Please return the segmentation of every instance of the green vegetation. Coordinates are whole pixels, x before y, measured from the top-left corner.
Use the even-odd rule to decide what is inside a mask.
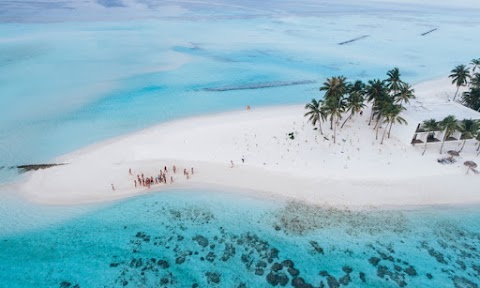
[[[453,101],[455,101],[457,95],[460,87],[465,86],[468,84],[468,79],[472,78],[471,77],[470,75],[469,70],[466,66],[466,65],[461,64],[463,65],[458,65],[450,72],[453,73],[449,75],[449,78],[452,78],[452,84],[455,84],[457,87],[457,89],[454,96]]]
[[[476,136],[479,132],[480,126],[478,122],[474,120],[470,119],[463,119],[459,126],[459,130],[462,134],[461,138],[465,139],[464,140],[460,150],[458,152],[462,151],[465,145],[467,139],[471,139]]]
[[[440,149],[440,154],[442,154],[445,141],[447,139],[456,132],[459,128],[458,122],[455,116],[449,115],[441,121],[439,123],[440,128],[444,131],[444,135]]]
[[[458,92],[459,88],[463,86],[468,86],[469,90],[462,93],[461,103],[467,107],[480,112],[480,58],[471,60],[469,68],[465,65],[459,65],[454,68],[451,72],[452,74],[448,77],[452,78],[452,84],[454,84],[458,87],[454,97],[454,102]]]
[[[324,92],[323,100],[311,99],[313,100],[304,107],[309,111],[304,115],[315,127],[318,122],[320,132],[323,136],[323,131],[321,127],[322,121],[330,121],[330,130],[333,130],[333,140],[336,144],[336,130],[341,119],[346,115],[346,119],[340,127],[340,129],[357,114],[361,114],[366,106],[366,102],[372,102],[372,109],[368,125],[375,121],[376,140],[378,137],[378,133],[383,123],[385,125],[381,141],[382,145],[386,134],[390,139],[390,132],[394,123],[403,124],[407,123],[399,114],[405,109],[403,104],[414,98],[414,91],[410,85],[402,81],[400,77],[401,75],[397,67],[387,72],[388,79],[382,80],[377,79],[369,81],[365,84],[359,80],[352,82],[348,82],[346,77],[342,76],[327,78],[319,90]],[[388,135],[386,132],[388,127]]]
[[[434,119],[425,120],[422,125],[421,130],[428,132],[427,139],[425,143],[425,147],[422,155],[424,155],[427,148],[427,144],[428,140],[434,137],[436,132],[444,129],[444,135],[442,140],[442,144],[440,149],[440,153],[444,152],[443,151],[444,142],[457,131],[461,133],[461,137],[460,137],[463,141],[461,148],[458,152],[462,151],[468,139],[475,139],[479,142],[477,150],[478,152],[480,149],[480,120],[465,119],[459,122],[454,116],[450,115],[438,122]]]

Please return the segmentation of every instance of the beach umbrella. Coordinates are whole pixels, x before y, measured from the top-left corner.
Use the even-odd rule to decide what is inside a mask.
[[[453,150],[450,150],[446,152],[450,155],[450,159],[451,158],[455,157],[453,156],[458,157],[460,155],[458,151]]]
[[[464,165],[468,167],[467,173],[465,174],[468,174],[469,170],[477,167],[477,164],[475,162],[471,161],[466,161],[465,160]]]

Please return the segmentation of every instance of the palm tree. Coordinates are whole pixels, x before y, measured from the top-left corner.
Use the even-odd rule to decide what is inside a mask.
[[[364,88],[365,86],[362,81],[358,80],[350,87],[349,91],[349,95],[347,99],[346,97],[346,112],[351,112],[349,116],[346,119],[341,126],[342,129],[343,127],[347,121],[353,117],[355,113],[360,113],[365,106],[364,101],[365,100],[363,96]]]
[[[401,86],[399,91],[396,95],[395,93],[395,102],[402,104],[402,102],[408,104],[410,99],[414,99],[415,97],[414,92],[416,91],[407,83],[405,83],[405,84]]]
[[[470,90],[462,93],[462,104],[474,110],[479,111],[480,111],[480,88],[470,88]]]
[[[463,65],[458,65],[450,72],[453,73],[449,75],[449,78],[452,78],[452,84],[455,84],[457,87],[457,89],[454,96],[453,101],[455,101],[457,95],[460,87],[462,86],[466,86],[469,78],[470,78],[470,74],[468,68],[466,68],[466,66],[462,64]]]
[[[341,97],[347,92],[348,86],[346,81],[346,77],[342,76],[339,76],[335,77],[327,78],[326,82],[324,82],[323,86],[318,89],[321,91],[325,91],[325,95],[324,97],[325,101],[326,101],[331,98],[339,99]]]
[[[475,73],[471,79],[470,83],[471,87],[476,88],[480,88],[480,73]]]
[[[376,80],[369,80],[368,83],[365,88],[365,94],[368,102],[373,102],[372,105],[371,115],[370,116],[368,125],[370,125],[372,120],[373,120],[374,115],[375,107],[378,106],[379,101],[384,98],[388,95],[386,86],[385,86],[384,82],[378,79],[374,79]]]
[[[323,133],[321,125],[321,121],[325,119],[325,115],[321,109],[321,102],[316,100],[317,99],[311,99],[313,100],[305,105],[305,109],[308,109],[308,112],[303,115],[308,118],[309,116],[308,121],[312,123],[313,126],[315,126],[317,122],[318,122],[321,135],[323,135]]]
[[[324,101],[322,107],[325,112],[330,115],[331,129],[333,128],[334,132],[333,140],[336,144],[336,130],[337,122],[340,120],[345,109],[344,95],[348,92],[349,86],[346,81],[346,77],[342,76],[338,76],[336,77],[328,78],[321,88],[320,86],[320,91],[325,91]]]
[[[472,66],[472,72],[475,72],[477,67],[478,69],[480,66],[480,58],[476,58],[478,59],[472,59],[470,63]]]
[[[338,101],[334,98],[330,98],[330,99],[324,102],[321,108],[322,112],[326,115],[330,115],[331,128],[334,132],[333,137],[334,143],[336,143],[336,132],[337,122],[342,118],[342,114],[345,110],[345,102],[341,97]]]
[[[400,90],[404,83],[400,79],[401,73],[400,75],[399,69],[395,67],[391,71],[390,69],[387,73],[388,78],[385,81],[389,90],[393,92],[394,95]]]
[[[458,152],[462,151],[465,145],[467,139],[473,138],[479,131],[480,127],[478,122],[474,120],[470,119],[464,119],[459,126],[460,129],[459,129],[462,134],[462,137],[464,140],[460,150]]]
[[[439,128],[438,123],[435,119],[431,119],[429,120],[425,120],[423,123],[423,128],[428,132],[426,137],[424,150],[422,154],[422,157],[425,153],[427,148],[428,138],[431,136],[435,137],[434,136],[434,131],[438,130]]]
[[[390,113],[389,110],[393,109],[394,103],[394,98],[387,93],[380,95],[380,97],[375,101],[375,105],[372,107],[374,116],[376,116],[376,123],[374,128],[376,131],[376,139],[378,139],[378,132],[381,125],[387,113]],[[404,108],[400,105],[397,105],[400,106],[402,110]]]
[[[439,126],[444,130],[444,134],[441,147],[440,148],[440,154],[442,154],[444,144],[445,140],[449,137],[459,128],[458,125],[457,120],[455,116],[449,115],[441,121],[440,120]]]
[[[388,124],[390,124],[390,126],[388,134],[388,138],[390,138],[390,132],[393,125],[393,124],[397,123],[402,124],[407,124],[407,122],[404,118],[400,116],[400,114],[403,109],[404,108],[400,105],[396,104],[390,104],[386,109],[384,112],[385,121],[383,122],[387,123],[387,125],[384,130],[382,137],[381,143],[379,144],[383,144],[384,139],[387,129]]]

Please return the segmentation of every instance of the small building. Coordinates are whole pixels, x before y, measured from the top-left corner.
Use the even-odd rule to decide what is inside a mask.
[[[433,137],[428,138],[429,132],[424,130],[422,126],[425,120],[435,119],[437,122],[442,121],[446,116],[453,115],[459,122],[465,119],[480,120],[480,113],[462,105],[454,102],[431,104],[423,104],[420,102],[416,101],[413,103],[406,106],[406,110],[402,112],[401,116],[407,121],[407,125],[397,125],[392,129],[392,133],[402,142],[408,144],[425,143],[425,141],[432,142],[437,142],[442,141],[444,134],[444,130],[435,131]],[[457,141],[461,140],[461,133],[457,131],[446,140],[453,141]]]

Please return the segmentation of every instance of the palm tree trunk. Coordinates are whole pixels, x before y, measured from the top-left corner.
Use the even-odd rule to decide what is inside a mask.
[[[380,144],[384,145],[383,144],[383,142],[386,134],[387,128],[385,127],[382,137],[382,139]]]
[[[390,139],[390,133],[394,122],[392,122],[391,121],[389,130],[388,135],[388,139]]]
[[[375,130],[377,127],[377,126],[381,126],[381,122],[382,124],[381,120],[383,120],[383,116],[380,114],[378,114],[376,121],[376,125],[374,127]]]
[[[342,123],[341,128],[343,128],[343,127],[348,120],[352,118],[353,114],[350,114],[349,117],[347,117],[343,124]]]
[[[334,129],[333,128],[333,113],[330,118],[331,126],[330,125],[330,130]]]
[[[443,137],[442,144],[440,148],[440,154],[442,154],[443,147],[446,139],[446,130],[445,133]]]
[[[380,118],[377,122],[376,127],[376,140],[378,140],[378,132],[380,125],[378,125],[380,121]]]
[[[322,126],[321,127],[321,122],[319,119],[318,124],[319,122],[319,128],[321,135],[323,135]]]
[[[464,139],[461,149],[457,152],[461,152],[463,149],[465,145],[467,139]]]
[[[336,142],[336,125],[337,127],[336,123],[333,128],[334,130],[334,135],[333,137],[334,141],[334,145]]]
[[[377,117],[376,123],[374,127],[374,131],[376,129],[379,123],[379,119]]]
[[[373,121],[373,115],[374,117],[373,112],[374,112],[373,105],[372,105],[370,118],[369,121],[368,125],[370,126],[371,124],[372,119]]]
[[[428,140],[428,135],[429,135],[428,133],[425,141],[425,143],[424,150],[422,154],[423,157],[425,153],[426,152]]]
[[[476,150],[477,151],[479,151],[480,149],[480,143],[479,141],[478,146]]]
[[[454,102],[458,93],[460,86],[457,86],[457,89],[454,96],[453,101]]]

